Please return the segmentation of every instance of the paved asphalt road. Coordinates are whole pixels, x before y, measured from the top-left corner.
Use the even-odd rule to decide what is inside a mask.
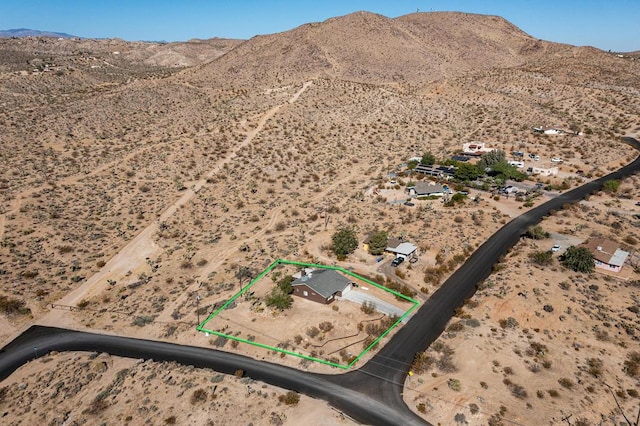
[[[432,296],[372,359],[359,369],[342,375],[323,375],[306,372],[234,354],[203,348],[168,343],[37,326],[32,327],[0,351],[0,381],[5,378],[22,365],[51,351],[97,351],[119,356],[179,362],[188,365],[211,368],[230,375],[241,368],[249,377],[324,400],[362,423],[378,425],[417,425],[426,423],[409,409],[402,399],[403,384],[415,353],[424,350],[439,337],[456,309],[475,293],[477,284],[489,276],[494,263],[516,243],[529,226],[536,224],[552,210],[560,210],[563,204],[575,202],[600,189],[605,181],[622,178],[640,171],[640,156],[635,161],[615,172],[560,195],[512,220],[481,245],[469,258]],[[640,143],[633,138],[622,139],[640,151]]]

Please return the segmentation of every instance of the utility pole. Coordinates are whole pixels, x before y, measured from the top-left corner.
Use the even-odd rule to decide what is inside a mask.
[[[200,297],[198,293],[196,293],[196,297],[197,311],[197,318],[198,326],[200,323],[200,318],[199,305]]]

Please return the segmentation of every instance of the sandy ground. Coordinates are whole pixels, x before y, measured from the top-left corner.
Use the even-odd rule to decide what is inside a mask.
[[[388,172],[402,173],[407,159],[432,150],[444,159],[458,151],[463,140],[481,140],[508,153],[516,149],[539,154],[544,165],[554,156],[563,156],[559,177],[529,179],[566,188],[593,177],[604,175],[635,156],[613,136],[636,130],[637,102],[622,82],[584,88],[539,76],[542,71],[509,70],[415,88],[396,89],[321,78],[292,85],[227,90],[189,83],[186,73],[170,79],[123,77],[122,86],[106,80],[89,99],[84,92],[66,103],[63,97],[73,84],[53,76],[6,76],[2,101],[14,105],[28,87],[36,100],[3,110],[3,163],[0,206],[0,270],[4,293],[25,303],[31,314],[0,316],[0,338],[6,343],[33,323],[215,347],[216,339],[195,331],[199,295],[201,309],[230,298],[249,277],[237,277],[243,267],[251,277],[278,258],[337,264],[372,277],[380,275],[417,291],[416,299],[424,301],[454,269],[494,231],[527,208],[522,200],[499,198],[475,189],[462,204],[446,208],[440,200],[417,201],[413,208],[387,202],[404,198],[408,177],[391,184]],[[433,369],[407,378],[406,402],[433,423],[452,424],[460,412],[470,424],[485,424],[494,413],[514,424],[558,424],[564,413],[596,423],[599,414],[619,420],[602,380],[614,387],[627,410],[638,404],[631,390],[639,384],[621,371],[631,348],[638,343],[629,331],[638,327],[632,304],[638,301],[634,272],[624,281],[611,276],[574,274],[555,264],[545,268],[531,267],[527,254],[559,242],[564,246],[601,232],[618,240],[637,235],[637,181],[625,182],[616,197],[603,194],[591,197],[582,207],[560,212],[542,224],[554,238],[516,247],[476,299],[478,304],[464,309],[474,322],[454,325],[441,340],[452,349],[456,372]],[[255,383],[262,393],[244,394],[248,381],[173,365],[84,354],[54,354],[23,368],[6,382],[0,404],[10,424],[147,423],[202,424],[222,417],[246,424],[349,424],[323,402],[301,397],[298,408],[284,407],[277,398],[286,391]],[[390,269],[359,248],[341,263],[326,249],[332,234],[341,227],[353,227],[360,239],[376,228],[386,230],[392,238],[402,236],[419,247],[418,262]],[[325,312],[318,308],[301,323],[295,309],[280,315],[264,313],[275,329],[285,323],[292,325],[279,345],[301,334],[310,346],[325,343],[305,337],[307,327],[318,326]],[[321,372],[325,366],[302,365],[298,359],[227,342],[222,349]],[[545,137],[533,135],[530,128],[541,123],[592,126],[584,137]],[[347,332],[362,319],[356,308],[340,306],[332,336]],[[582,370],[591,357],[603,360],[601,381]],[[545,355],[528,355],[532,340],[546,345]],[[519,326],[503,329],[499,322],[513,316]],[[199,387],[208,394],[191,404],[190,398]],[[449,351],[441,347],[429,355],[439,359]],[[551,368],[535,369],[549,359]],[[52,92],[57,96],[43,97],[37,91]],[[526,398],[514,384],[526,386]],[[251,410],[238,410],[249,399]],[[548,195],[530,201],[535,207]],[[68,306],[52,310],[52,303]]]

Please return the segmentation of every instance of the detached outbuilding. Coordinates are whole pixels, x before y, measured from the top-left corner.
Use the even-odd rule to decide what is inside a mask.
[[[306,269],[301,272],[301,276],[292,282],[293,294],[299,297],[311,300],[324,304],[328,304],[334,301],[338,297],[342,297],[353,288],[354,282],[348,278],[334,270],[328,269]]]
[[[400,257],[406,260],[410,258],[416,254],[417,250],[417,246],[402,240],[396,238],[392,238],[388,240],[388,245],[385,251],[389,253],[394,254],[396,257]]]

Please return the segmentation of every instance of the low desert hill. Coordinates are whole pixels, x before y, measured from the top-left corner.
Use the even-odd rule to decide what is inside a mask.
[[[359,12],[327,20],[321,23],[306,24],[287,32],[255,37],[242,44],[218,60],[188,74],[191,81],[207,84],[232,80],[236,85],[248,82],[288,82],[319,77],[334,78],[371,83],[422,83],[457,76],[472,71],[516,66],[541,57],[550,51],[569,50],[556,44],[540,41],[528,35],[500,17],[451,12],[429,13],[416,13],[393,19],[367,12]]]

